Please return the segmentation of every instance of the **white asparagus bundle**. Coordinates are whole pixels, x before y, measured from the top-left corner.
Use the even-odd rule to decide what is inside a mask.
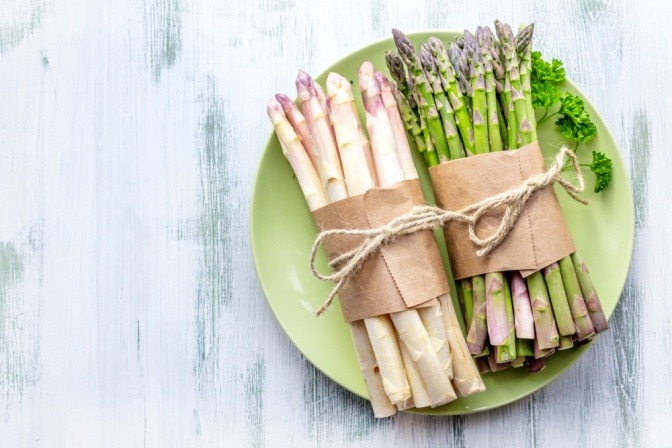
[[[277,100],[269,101],[267,108],[285,155],[290,162],[311,211],[333,202],[361,194],[376,186],[389,187],[404,180],[417,179],[417,174],[404,127],[390,83],[384,75],[374,72],[372,64],[366,61],[360,71],[360,87],[366,112],[366,123],[371,142],[367,138],[358,114],[349,82],[339,74],[331,73],[327,81],[327,95],[305,72],[299,72],[296,84],[301,111],[285,95],[276,95]],[[464,340],[449,296],[440,296],[437,304],[354,322],[349,325],[359,364],[369,392],[376,417],[392,416],[398,408],[437,406],[485,389]]]
[[[328,78],[327,83],[329,112],[349,194],[353,196],[362,194],[377,185],[369,169],[366,159],[366,148],[362,143],[358,129],[361,125],[353,107],[354,99],[348,80],[333,72]],[[376,316],[364,320],[374,352],[379,366],[384,388],[392,404],[405,408],[411,396],[411,390],[406,375],[402,358],[394,330],[387,316]],[[332,198],[332,202],[338,199]]]
[[[294,171],[307,203],[311,211],[315,210],[328,204],[329,202],[322,187],[321,181],[306,152],[298,136],[287,119],[279,102],[274,100],[269,100],[267,107],[268,114],[272,122],[284,153]],[[375,416],[379,418],[395,415],[397,409],[391,403],[384,388],[382,379],[368,333],[363,322],[359,321],[349,325],[357,357],[370,397]]]

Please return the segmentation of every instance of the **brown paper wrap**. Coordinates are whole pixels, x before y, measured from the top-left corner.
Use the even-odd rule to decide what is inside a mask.
[[[366,259],[360,269],[344,284],[339,293],[344,318],[348,322],[379,315],[402,311],[418,306],[449,292],[449,288],[437,244],[432,232],[428,230],[405,236],[383,246],[380,251]],[[414,206],[425,204],[419,180],[403,181],[390,188],[374,188],[364,194],[342,200],[313,211],[313,217],[320,231],[331,229],[358,229],[378,227],[407,212]],[[330,260],[351,250],[363,241],[360,237],[346,236],[331,236],[324,241],[324,247]]]
[[[450,222],[444,229],[452,270],[456,280],[492,272],[518,270],[526,277],[574,252],[575,248],[553,188],[548,186],[531,198],[511,231],[501,244],[488,255],[480,257],[475,254],[479,248],[469,239],[467,223]],[[546,170],[543,156],[538,143],[533,143],[514,151],[504,151],[474,156],[441,164],[430,169],[430,175],[438,207],[449,210],[457,210],[519,185],[525,180]],[[480,220],[476,229],[478,236],[485,237],[493,234],[499,225],[504,207],[500,207]]]

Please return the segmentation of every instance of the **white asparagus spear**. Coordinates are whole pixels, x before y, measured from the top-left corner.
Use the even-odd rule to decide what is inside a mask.
[[[287,119],[279,102],[275,100],[269,100],[267,104],[267,112],[272,122],[284,153],[293,169],[311,211],[315,210],[330,203],[324,192],[320,178],[311,163],[301,144],[298,136]],[[356,353],[360,366],[370,397],[375,417],[386,417],[396,414],[396,409],[389,400],[384,388],[382,379],[369,337],[363,322],[359,321],[349,325],[353,340]]]
[[[353,101],[351,104],[353,110],[353,114],[356,119],[358,130],[359,140],[363,148],[365,155],[367,165],[371,174],[371,176],[374,181],[375,186],[379,186],[379,183],[376,172],[375,163],[372,152],[372,148],[359,116],[359,113],[353,97]],[[352,93],[350,89],[350,94],[352,97]]]
[[[305,118],[293,101],[287,96],[283,94],[277,94],[276,99],[281,105],[287,118],[301,141],[315,169],[318,169],[317,162],[317,156],[315,146],[312,140]]]
[[[372,149],[379,181],[381,187],[389,187],[405,179],[398,153],[394,133],[380,94],[380,90],[374,75],[374,67],[370,61],[365,61],[360,69],[359,75],[360,87],[366,112],[367,126],[371,139]],[[408,310],[390,315],[400,338],[405,344],[416,364],[430,398],[434,407],[454,400],[456,396],[448,377],[431,342],[430,337],[416,310]]]
[[[362,194],[376,186],[375,180],[372,176],[367,163],[365,149],[359,131],[358,115],[353,112],[354,99],[349,82],[344,78],[336,73],[329,73],[327,80],[327,91],[329,102],[329,112],[337,143],[349,195],[354,196]]]
[[[474,361],[470,353],[458,322],[450,295],[441,295],[439,299],[443,313],[452,359],[453,375],[452,383],[461,397],[484,391],[485,387]]]
[[[328,200],[322,187],[320,179],[311,163],[307,154],[299,138],[283,111],[283,109],[279,102],[275,100],[269,100],[267,104],[267,112],[272,122],[285,156],[288,160],[294,171],[307,203],[311,211],[321,207],[327,204]]]
[[[379,184],[376,171],[375,163],[372,152],[371,144],[362,124],[357,108],[349,81],[344,77],[336,73],[330,73],[333,79],[331,82],[338,83],[347,94],[351,101],[352,115],[354,117],[357,127],[359,142],[363,149],[370,174],[374,182],[374,186],[378,186]],[[328,79],[326,83],[330,83]]]
[[[378,365],[383,386],[392,404],[405,403],[411,396],[411,389],[407,379],[396,336],[387,316],[376,316],[364,319],[364,321]],[[337,160],[339,170],[341,170],[340,157],[345,157],[345,166],[351,167],[357,163],[363,168],[367,167],[363,154],[362,147],[349,137],[347,132],[339,132],[341,139],[336,142],[341,155]],[[353,196],[363,193],[374,186],[371,176],[367,168],[348,172],[358,176],[348,180],[354,190],[349,192]],[[337,126],[341,131],[344,126],[347,130],[348,114],[353,109],[349,106],[341,108],[339,103],[334,103],[337,113],[333,116],[338,121]],[[329,199],[332,203],[347,198],[348,192],[339,189],[328,190]],[[324,127],[317,127],[318,139],[325,141],[331,138],[331,129]],[[345,119],[346,123],[340,123],[341,119]],[[336,91],[332,97],[339,96]],[[310,83],[316,85],[311,78]],[[332,84],[332,88],[339,87]]]
[[[414,179],[418,177],[416,168],[413,159],[404,123],[400,115],[396,100],[392,91],[392,87],[388,78],[380,72],[375,72],[375,78],[379,87],[382,100],[395,137],[398,155],[405,179]]]
[[[404,403],[411,398],[411,389],[403,366],[403,362],[393,325],[388,314],[371,318],[367,318],[363,320],[365,324],[374,354],[379,366],[384,389],[388,397],[392,404],[397,405],[401,404],[404,408]]]
[[[399,112],[396,100],[392,91],[392,87],[387,77],[380,72],[376,72],[374,76],[380,90],[380,94],[389,120],[391,124],[399,158],[405,180],[417,179],[418,175],[413,160],[405,128]],[[448,378],[452,379],[453,375],[451,357],[446,336],[446,331],[440,306],[439,304],[426,307],[418,308],[419,315],[429,335],[436,352]]]
[[[381,187],[388,187],[405,179],[398,153],[394,133],[380,94],[380,90],[374,76],[374,68],[370,61],[365,61],[360,70],[359,75],[360,89],[366,113],[366,124],[370,139],[379,182]]]
[[[410,310],[389,314],[399,336],[409,351],[417,367],[433,406],[437,406],[447,403],[456,399],[456,394],[443,368],[433,347],[428,334],[420,319],[418,312],[414,310]]]
[[[397,410],[406,410],[411,409],[416,407],[412,395],[407,401],[397,404],[396,407]]]
[[[370,398],[375,417],[380,418],[391,416],[395,414],[397,409],[391,403],[385,390],[373,348],[363,319],[349,324],[349,326],[361,371],[365,381]]]
[[[328,110],[327,99],[323,90],[320,84],[318,83],[314,83],[318,101],[324,112],[326,116],[327,114],[328,116]]]
[[[440,363],[449,379],[453,378],[452,360],[449,349],[449,345],[447,339],[447,334],[442,312],[439,304],[423,307],[418,307],[417,310],[423,324],[427,331]]]
[[[348,195],[345,184],[340,160],[328,118],[318,100],[315,85],[312,79],[307,73],[300,71],[296,81],[297,93],[303,114],[316,149],[318,165],[318,172],[329,197],[333,202],[335,197],[344,198]]]
[[[319,83],[314,83],[315,89],[317,94],[317,98],[330,126],[333,141],[336,141],[335,131],[331,125],[329,114],[330,114],[329,109],[330,109],[329,104],[329,99],[325,95],[324,91]]]
[[[427,391],[417,366],[405,344],[402,341],[399,345],[402,357],[411,389],[412,397],[406,405],[406,407],[397,407],[401,410],[413,407],[421,408],[432,406],[432,401]]]

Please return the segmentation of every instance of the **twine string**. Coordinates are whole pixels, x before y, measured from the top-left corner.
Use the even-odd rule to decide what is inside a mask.
[[[563,147],[556,156],[554,162],[548,170],[529,178],[517,186],[456,211],[445,210],[437,207],[426,205],[415,206],[408,212],[379,227],[367,229],[331,229],[322,231],[317,236],[310,252],[310,266],[312,274],[320,280],[337,282],[324,302],[314,313],[318,316],[328,309],[336,296],[347,280],[361,267],[365,260],[386,245],[401,237],[422,231],[445,227],[450,222],[459,222],[468,224],[468,234],[471,241],[480,248],[475,253],[479,256],[485,256],[493,250],[506,238],[530,199],[539,191],[556,183],[560,184],[565,191],[572,199],[585,205],[590,202],[577,196],[584,190],[584,181],[576,155],[568,147]],[[330,261],[331,274],[322,274],[316,269],[315,262],[317,251],[327,238],[334,236],[359,237],[363,240],[354,248]],[[479,237],[476,228],[481,218],[501,206],[506,206],[495,232],[485,237]],[[567,157],[571,162],[577,179],[576,186],[561,175]]]

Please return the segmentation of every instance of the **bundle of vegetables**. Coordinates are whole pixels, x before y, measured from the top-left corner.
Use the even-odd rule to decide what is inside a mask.
[[[361,195],[376,187],[386,188],[403,181],[418,178],[398,105],[393,94],[393,85],[367,61],[360,68],[359,83],[366,114],[367,137],[360,120],[349,81],[336,73],[330,73],[326,82],[327,93],[306,73],[300,72],[296,81],[299,108],[286,95],[279,95],[268,101],[267,110],[284,153],[291,165],[311,211],[350,197]],[[349,324],[358,361],[369,392],[374,413],[378,417],[391,416],[399,409],[442,405],[460,397],[485,390],[484,386],[460,329],[458,320],[449,295],[443,295],[432,305],[355,321]]]
[[[532,52],[533,25],[523,26],[515,36],[510,27],[497,21],[495,25],[497,37],[488,27],[478,27],[474,35],[468,31],[445,47],[439,39],[431,38],[417,49],[401,31],[392,30],[398,53],[387,52],[386,62],[397,87],[393,90],[407,131],[413,138],[416,148],[430,167],[465,157],[505,150],[512,151],[537,141],[537,126],[552,116],[558,116],[556,123],[565,137],[578,143],[590,140],[597,133],[581,99],[569,93],[562,93],[557,85],[565,78],[560,61],[545,62],[537,52]],[[518,271],[485,273],[458,281],[458,292],[467,325],[467,343],[482,372],[527,365],[529,372],[537,373],[545,367],[545,357],[555,352],[591,341],[596,334],[607,329],[607,322],[585,264],[578,253],[574,253],[525,278]],[[611,178],[611,161],[601,153],[594,152],[590,169],[597,175],[596,192],[605,189]],[[536,121],[535,108],[543,114]]]

